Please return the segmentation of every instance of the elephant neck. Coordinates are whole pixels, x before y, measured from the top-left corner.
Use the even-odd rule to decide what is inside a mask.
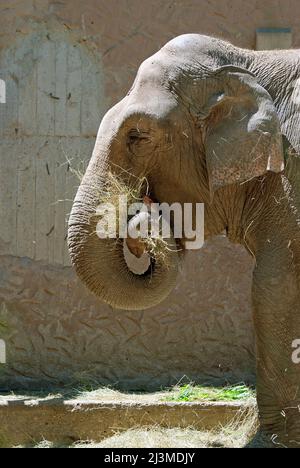
[[[250,54],[246,66],[248,70],[255,74],[260,85],[266,89],[277,104],[285,97],[285,94],[288,89],[292,92],[293,79],[299,78],[300,66],[300,59],[299,50],[273,51],[258,51]]]
[[[281,205],[280,208],[284,214],[281,215],[276,200],[281,200],[285,193],[281,174],[268,173],[264,176],[260,177],[242,185],[236,184],[226,187],[218,191],[215,195],[213,203],[207,209],[207,215],[206,220],[208,237],[226,231],[227,236],[232,243],[243,245],[254,257],[260,244],[260,240],[263,232],[271,231],[278,222],[278,217],[284,217],[288,207]]]
[[[222,206],[221,214],[222,212],[222,223],[228,238],[234,244],[245,244],[245,236],[253,224],[252,219],[251,209],[248,202],[248,196],[252,196],[250,192],[254,189],[252,188],[235,184],[218,191],[215,202]]]
[[[245,207],[247,203],[246,199],[247,195],[246,192],[236,185],[230,185],[219,190],[214,194],[213,201],[205,204],[205,220],[206,238],[221,234],[222,232],[226,232],[227,236],[232,243],[241,244],[243,243],[243,225],[241,221],[245,216]],[[244,219],[244,223],[248,223]]]

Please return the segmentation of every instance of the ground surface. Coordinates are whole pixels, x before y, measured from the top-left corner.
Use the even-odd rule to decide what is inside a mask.
[[[79,442],[67,447],[70,448],[244,448],[251,440],[256,428],[256,416],[254,415],[246,423],[238,424],[234,426],[225,427],[219,430],[203,432],[190,429],[183,430],[179,428],[163,429],[154,427],[152,428],[145,428],[135,429],[121,433],[118,433],[114,436],[104,440],[98,444],[91,441],[83,442]],[[66,448],[66,446],[54,444],[48,441],[44,441],[36,445],[33,445],[34,448]]]
[[[22,428],[18,427],[21,442],[10,444],[16,447],[52,448],[57,447],[80,448],[189,448],[245,447],[254,436],[257,428],[257,416],[254,391],[242,385],[224,388],[201,387],[190,384],[151,394],[128,394],[106,388],[96,389],[90,388],[70,389],[49,394],[43,393],[0,395],[0,405],[8,412],[6,418],[15,411],[16,418],[10,432],[15,437],[17,422],[21,411],[26,411],[20,419]],[[45,435],[28,438],[23,436],[29,416],[38,429],[35,433]],[[69,442],[60,438],[55,440],[58,425],[62,438],[65,434],[65,430],[61,430],[61,424],[68,428],[69,434],[74,433]],[[68,409],[60,415],[61,420],[57,419],[59,412],[67,405]],[[10,425],[9,419],[3,419],[3,426]],[[124,415],[129,423],[124,426]],[[86,434],[82,438],[77,434]],[[102,430],[105,424],[107,430]],[[58,405],[56,410],[53,405]],[[46,437],[50,434],[50,440]],[[224,420],[224,410],[226,415]]]
[[[129,393],[120,392],[111,388],[103,387],[99,388],[91,386],[86,387],[58,389],[51,392],[43,391],[27,392],[18,392],[4,393],[0,394],[0,403],[7,400],[8,396],[10,400],[30,400],[49,401],[54,399],[75,400],[99,401],[121,403],[131,402],[134,403],[146,403],[146,404],[170,401],[179,402],[184,402],[203,401],[207,402],[238,401],[253,401],[255,397],[255,391],[243,384],[234,386],[220,387],[211,387],[193,385],[191,382],[190,384],[180,385],[158,392],[148,393],[137,393],[133,392]]]

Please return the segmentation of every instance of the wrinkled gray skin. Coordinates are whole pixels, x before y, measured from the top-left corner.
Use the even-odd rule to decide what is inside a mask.
[[[253,310],[257,344],[257,389],[262,434],[281,446],[297,446],[300,442],[300,366],[292,362],[292,343],[300,337],[300,240],[299,219],[300,197],[300,133],[299,129],[300,95],[300,51],[256,52],[238,49],[220,40],[199,35],[184,35],[173,40],[142,64],[130,93],[106,115],[101,124],[93,156],[78,192],[70,219],[69,240],[71,258],[80,277],[92,291],[114,307],[133,309],[150,307],[165,298],[173,286],[176,278],[176,260],[172,269],[154,268],[152,275],[136,276],[127,269],[121,250],[109,241],[100,241],[93,233],[91,218],[106,178],[106,171],[120,166],[136,175],[148,177],[152,198],[160,202],[205,202],[206,238],[226,231],[230,240],[244,245],[257,261],[253,276]]]

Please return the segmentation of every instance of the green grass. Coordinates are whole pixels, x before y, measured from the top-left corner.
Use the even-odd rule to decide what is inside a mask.
[[[81,385],[68,388],[39,391],[30,391],[29,393],[19,392],[0,395],[0,400],[8,397],[18,399],[37,399],[46,400],[57,399],[68,400],[72,399],[85,400],[109,401],[152,402],[164,402],[168,401],[179,402],[207,401],[208,402],[230,402],[239,401],[244,402],[250,400],[254,401],[255,397],[255,391],[243,384],[233,386],[221,387],[214,387],[198,386],[192,383],[182,385],[152,393],[136,392],[123,392],[107,387],[100,387],[91,383],[89,384]]]
[[[166,398],[170,401],[185,402],[190,402],[200,400],[216,402],[221,401],[239,401],[254,398],[255,392],[245,385],[244,384],[228,387],[219,388],[215,387],[208,387],[196,386],[192,384],[187,384],[180,387],[175,391],[175,393]]]

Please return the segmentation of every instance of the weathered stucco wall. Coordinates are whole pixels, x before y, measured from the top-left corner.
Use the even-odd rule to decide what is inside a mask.
[[[249,272],[247,254],[239,252],[219,239],[213,245],[207,246],[200,255],[191,257],[181,275],[178,287],[166,302],[154,311],[129,313],[124,311],[115,311],[101,304],[87,292],[75,277],[71,269],[8,256],[1,259],[0,288],[2,303],[0,307],[0,323],[6,325],[0,329],[7,343],[9,365],[0,371],[0,384],[11,388],[19,385],[38,386],[45,384],[78,381],[82,383],[99,381],[105,384],[115,384],[124,388],[152,389],[178,382],[185,375],[195,381],[243,380],[253,372],[253,347],[248,308],[249,284]],[[228,258],[235,257],[235,268],[228,269]]]
[[[250,299],[252,261],[242,248],[232,246],[223,238],[212,240],[199,254],[190,254],[173,295],[154,311],[132,313],[112,310],[97,300],[79,283],[70,267],[66,244],[66,219],[78,181],[69,168],[84,166],[90,157],[98,125],[105,111],[125,94],[133,80],[139,64],[168,40],[181,33],[196,32],[220,36],[240,46],[254,48],[256,27],[294,27],[294,45],[300,44],[300,28],[295,13],[300,7],[298,1],[184,0],[70,0],[66,1],[26,0],[0,0],[0,77],[7,83],[7,104],[0,104],[0,338],[7,342],[7,366],[0,366],[0,385],[8,387],[25,385],[58,384],[77,380],[83,382],[90,380],[132,388],[152,388],[177,382],[183,375],[196,381],[252,379],[254,374],[254,349]]]

